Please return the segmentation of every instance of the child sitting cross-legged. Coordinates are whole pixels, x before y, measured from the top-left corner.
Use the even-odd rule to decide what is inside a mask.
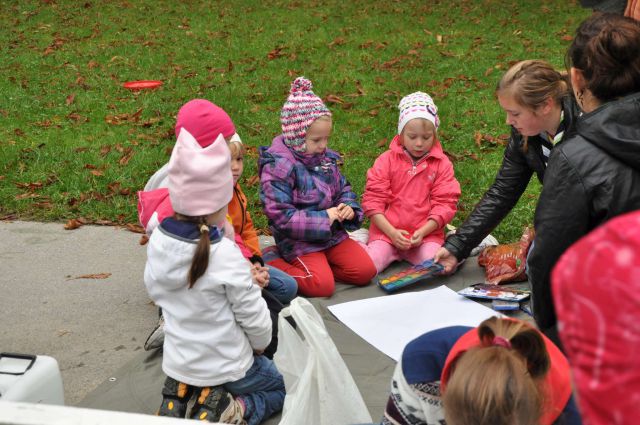
[[[405,260],[415,265],[432,258],[444,241],[443,227],[453,219],[460,194],[460,186],[454,175],[453,166],[444,153],[437,135],[439,120],[436,106],[430,96],[420,91],[404,97],[399,104],[400,113],[397,134],[391,142],[389,150],[380,155],[368,173],[362,204],[364,212],[371,222],[367,250],[379,273],[395,260]]]
[[[347,284],[367,285],[376,273],[375,267],[362,247],[348,236],[347,231],[358,230],[363,219],[363,214],[349,183],[338,168],[339,154],[327,148],[332,127],[331,114],[320,98],[313,93],[311,81],[299,76],[292,84],[290,94],[281,111],[281,121],[283,134],[275,138],[269,148],[263,147],[260,152],[261,199],[281,257],[268,263],[296,278],[300,294],[307,296],[332,296],[336,279]]]
[[[230,164],[230,153],[222,133],[202,132],[201,119],[193,119],[180,126],[177,139],[168,167],[168,190],[174,215],[163,219],[149,239],[144,279],[149,296],[162,310],[165,319],[162,369],[167,376],[162,392],[163,398],[158,414],[164,416],[185,417],[190,399],[195,396],[195,403],[188,416],[192,418],[214,422],[255,425],[282,409],[285,393],[283,378],[270,360],[261,354],[271,340],[272,327],[268,309],[258,286],[253,283],[250,266],[233,240],[223,237],[227,223],[227,206],[233,195],[233,181]],[[205,111],[214,108],[213,104],[200,102]],[[188,108],[180,112],[191,115]]]

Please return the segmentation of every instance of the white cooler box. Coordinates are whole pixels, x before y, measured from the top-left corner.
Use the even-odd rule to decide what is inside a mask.
[[[64,398],[62,380],[57,361],[53,357],[5,353],[0,353],[0,401],[10,401],[64,405]]]

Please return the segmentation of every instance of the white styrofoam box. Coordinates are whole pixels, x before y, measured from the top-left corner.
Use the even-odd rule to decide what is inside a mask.
[[[57,361],[53,357],[39,355],[37,356],[6,353],[0,353],[0,401],[12,401],[64,405],[64,396],[62,380]]]

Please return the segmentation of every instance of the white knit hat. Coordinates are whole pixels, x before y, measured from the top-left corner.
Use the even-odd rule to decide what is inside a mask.
[[[399,115],[398,130],[398,134],[400,134],[407,123],[411,120],[417,118],[423,118],[433,123],[436,130],[439,128],[439,118],[437,113],[438,109],[433,100],[428,94],[421,92],[416,92],[403,97],[401,100],[398,107],[400,111]]]

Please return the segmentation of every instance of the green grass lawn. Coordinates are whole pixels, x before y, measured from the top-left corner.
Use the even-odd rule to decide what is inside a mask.
[[[313,80],[315,93],[324,98],[334,114],[334,132],[330,146],[345,155],[344,172],[360,195],[364,187],[366,171],[396,132],[398,102],[403,95],[419,90],[430,92],[439,108],[442,123],[439,135],[447,152],[451,154],[463,194],[454,224],[460,224],[492,181],[499,166],[503,148],[500,143],[509,131],[493,93],[496,83],[511,62],[541,57],[562,69],[565,50],[577,24],[589,14],[574,1],[557,0],[415,1],[192,1],[140,0],[118,1],[0,1],[0,216],[34,220],[63,220],[80,217],[122,223],[136,223],[136,193],[155,170],[167,161],[175,139],[172,131],[179,106],[193,98],[206,98],[223,107],[232,117],[244,142],[251,147],[268,144],[279,131],[279,111],[293,79],[301,74]],[[531,221],[540,186],[534,181],[517,207],[494,233],[502,241],[516,240]],[[257,196],[255,149],[251,149],[245,168],[244,186],[253,208],[253,214],[259,228],[266,225]],[[130,92],[120,85],[127,80],[162,79],[163,87],[152,91]]]

